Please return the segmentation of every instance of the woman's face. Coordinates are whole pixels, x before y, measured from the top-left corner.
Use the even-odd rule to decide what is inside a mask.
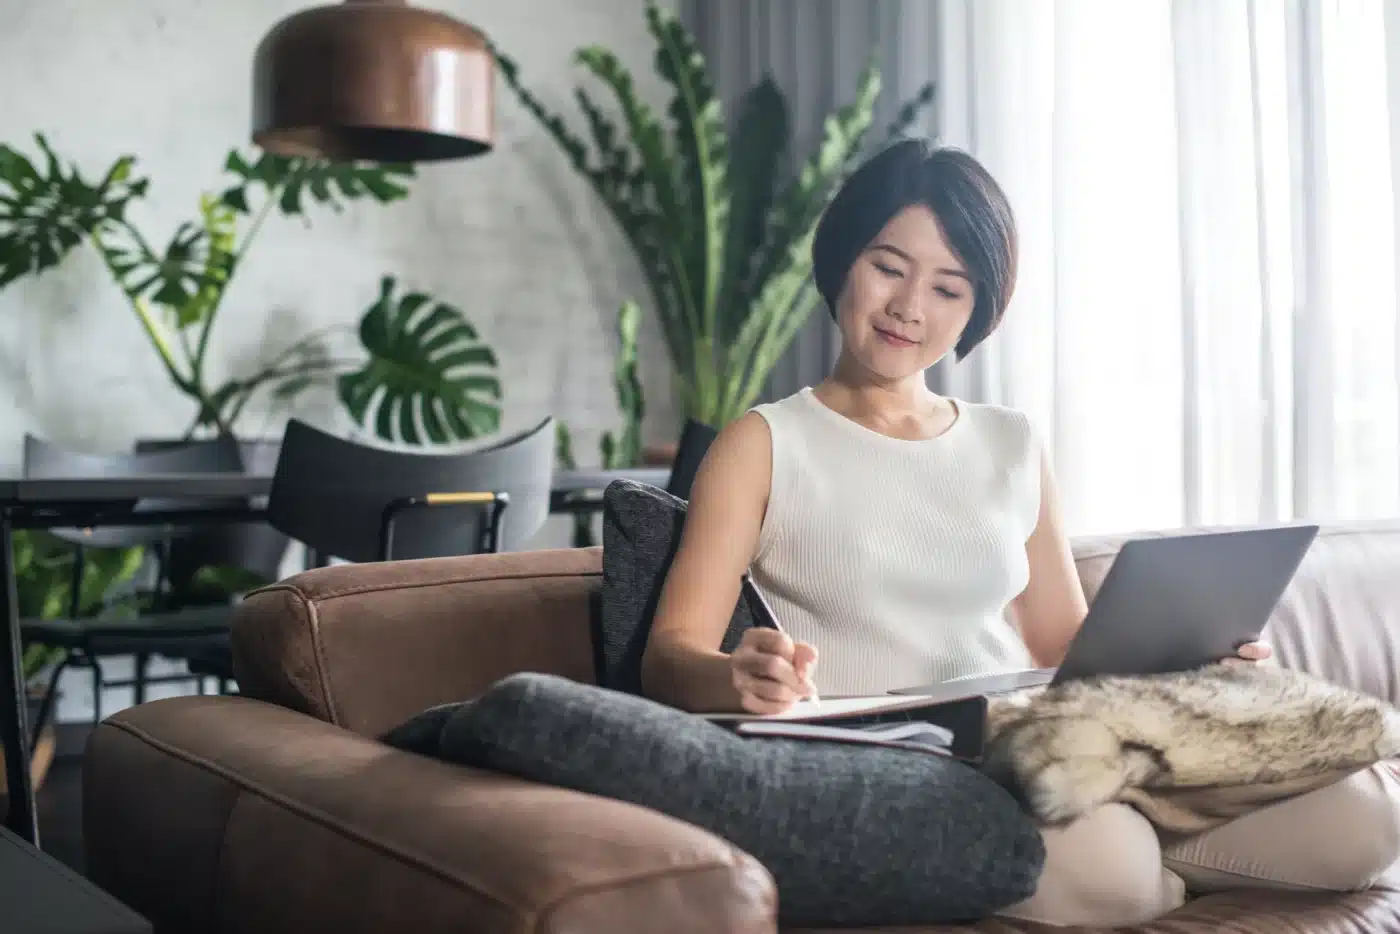
[[[847,353],[880,381],[900,381],[928,368],[955,347],[973,312],[976,292],[964,266],[947,244],[935,215],[924,205],[913,205],[894,216],[859,256],[849,271],[838,301],[838,323]]]

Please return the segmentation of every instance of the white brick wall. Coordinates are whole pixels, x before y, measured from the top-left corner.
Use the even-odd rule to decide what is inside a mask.
[[[463,309],[500,353],[506,398],[504,430],[514,430],[553,412],[574,428],[579,459],[596,463],[598,432],[618,423],[611,381],[614,315],[623,298],[642,295],[641,274],[601,206],[504,85],[498,80],[498,145],[487,158],[422,167],[411,198],[397,205],[317,213],[309,231],[297,220],[274,218],[267,224],[227,298],[214,339],[211,364],[219,375],[255,366],[264,352],[318,327],[355,320],[376,294],[378,279],[386,271]],[[39,130],[92,177],[129,151],[152,182],[151,196],[133,217],[150,238],[163,245],[178,222],[197,219],[198,196],[219,186],[227,149],[248,143],[250,65],[256,42],[276,20],[309,4],[298,0],[2,0],[0,18],[0,140],[34,153],[32,134]],[[193,412],[169,383],[128,307],[92,252],[82,249],[54,273],[0,290],[0,474],[17,472],[25,431],[91,451],[126,449],[135,437],[179,433]],[[634,68],[644,94],[662,104],[640,0],[436,0],[424,4],[474,22],[519,62],[529,85],[554,108],[574,114],[572,51],[583,44],[604,44]],[[650,441],[674,438],[675,420],[665,353],[649,316],[641,348]],[[309,399],[297,415],[343,430],[333,398]],[[61,712],[81,719],[86,681],[79,672]],[[554,519],[541,544],[567,544],[568,522]],[[104,702],[108,713],[127,702],[115,696]],[[264,430],[256,419],[244,431]]]

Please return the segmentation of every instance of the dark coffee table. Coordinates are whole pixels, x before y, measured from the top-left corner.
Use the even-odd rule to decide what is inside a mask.
[[[0,914],[4,917],[0,927],[6,934],[152,934],[151,924],[71,869],[0,827]]]

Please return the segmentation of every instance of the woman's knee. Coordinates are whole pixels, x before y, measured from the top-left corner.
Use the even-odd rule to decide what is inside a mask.
[[[1181,880],[1163,865],[1160,845],[1152,825],[1132,807],[1116,803],[1103,806],[1071,824],[1043,829],[1047,858],[1035,896],[1002,913],[1007,916],[1057,925],[1124,925],[1147,922],[1185,903],[1185,888]]]
[[[1394,763],[1387,762],[1352,776],[1337,785],[1328,807],[1332,832],[1327,835],[1324,860],[1330,867],[1331,887],[1340,890],[1358,890],[1368,888],[1400,860],[1400,776],[1396,775]]]
[[[1400,782],[1389,764],[1377,765],[1322,788],[1247,815],[1217,829],[1167,847],[1166,864],[1182,876],[1192,890],[1201,893],[1239,887],[1287,888],[1305,890],[1352,891],[1368,888],[1400,859]]]

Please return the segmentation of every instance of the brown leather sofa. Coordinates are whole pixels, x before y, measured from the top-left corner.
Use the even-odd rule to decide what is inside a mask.
[[[160,932],[246,934],[385,932],[513,934],[744,934],[775,931],[776,894],[767,871],[746,853],[698,828],[638,807],[448,765],[389,749],[371,738],[427,706],[467,697],[507,673],[533,669],[591,681],[594,669],[593,624],[601,579],[598,550],[562,550],[482,557],[333,567],[298,576],[251,596],[235,622],[235,649],[244,697],[191,697],[146,703],[108,718],[92,735],[84,775],[88,867],[94,880],[152,919]],[[1400,533],[1399,523],[1326,528],[1276,613],[1269,635],[1282,661],[1393,700],[1400,697]],[[1246,893],[1204,897],[1138,931],[1148,934],[1286,934],[1387,934],[1400,931],[1400,879],[1364,894]],[[1092,594],[1122,538],[1076,541],[1079,566]],[[933,927],[926,932],[1024,932],[1038,926],[988,921],[970,928]]]

